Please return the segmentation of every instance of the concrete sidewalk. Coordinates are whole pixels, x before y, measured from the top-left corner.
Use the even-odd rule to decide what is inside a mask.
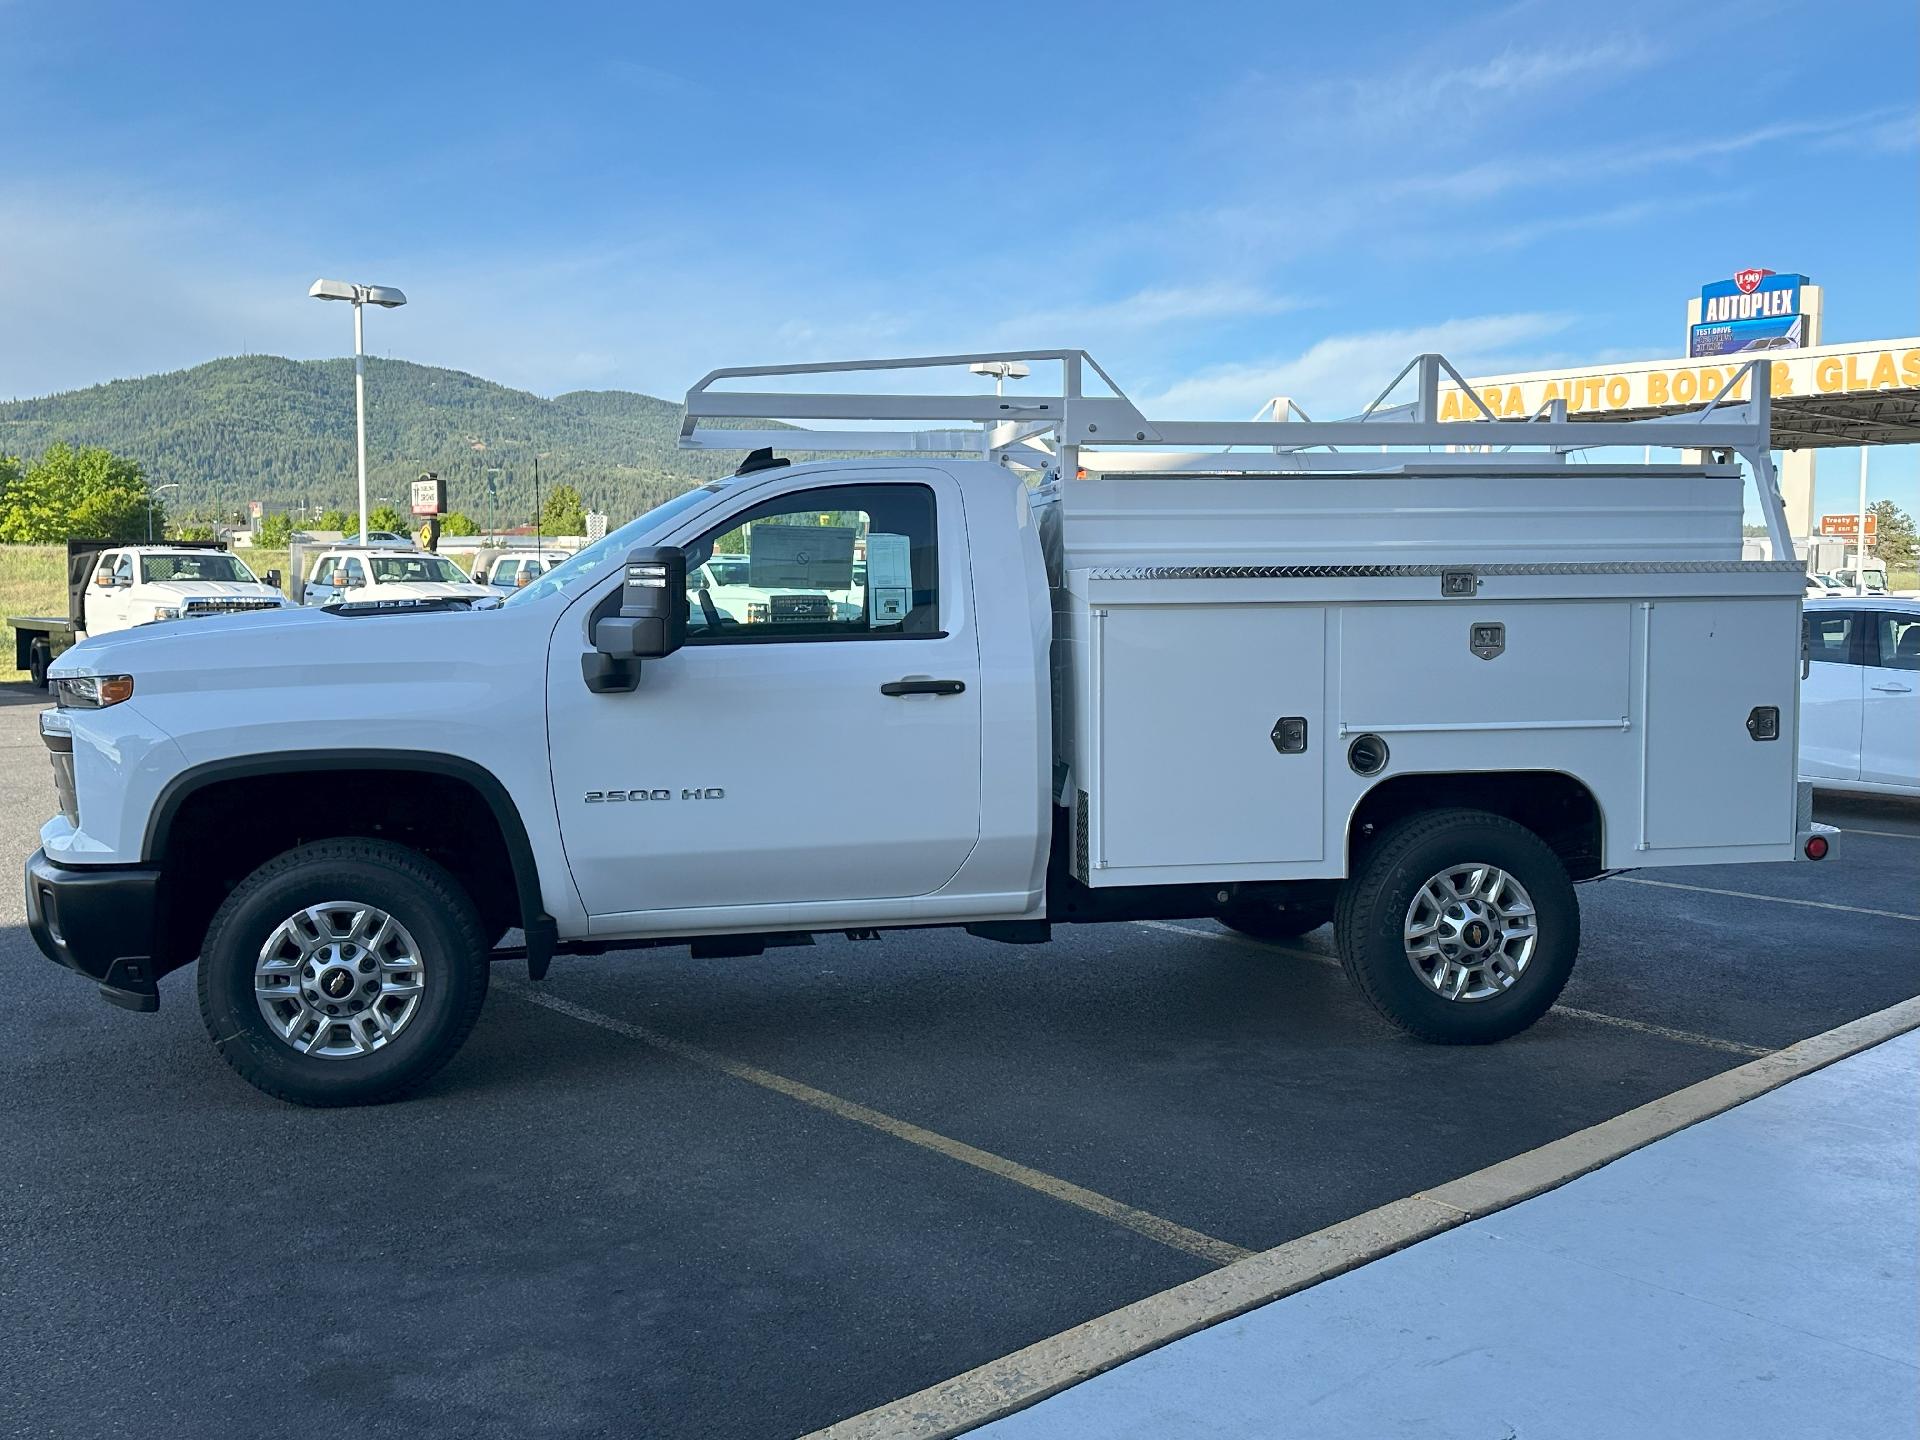
[[[995,1440],[1234,1437],[1466,1440],[1627,1440],[1842,1436],[1864,1440],[1920,1435],[1920,1030],[1846,1059],[1638,1151],[1568,1185],[1156,1350],[974,1433]]]

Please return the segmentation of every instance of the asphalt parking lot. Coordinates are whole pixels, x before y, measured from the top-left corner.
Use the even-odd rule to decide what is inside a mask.
[[[0,1430],[19,1435],[795,1436],[882,1403],[1197,1274],[1555,1139],[1757,1056],[1920,993],[1920,805],[1823,802],[1820,815],[1848,830],[1824,864],[1666,871],[1583,886],[1586,945],[1561,1007],[1526,1035],[1487,1050],[1428,1048],[1388,1030],[1329,964],[1325,930],[1284,948],[1247,943],[1205,923],[1065,928],[1048,948],[1008,948],[939,931],[701,962],[675,951],[561,959],[538,989],[503,962],[475,1036],[421,1098],[381,1109],[307,1112],[266,1099],[230,1074],[205,1041],[185,971],[164,982],[159,1015],[120,1012],[38,955],[24,931],[17,882],[0,882],[0,1156]],[[0,689],[0,858],[14,875],[52,798],[29,691]]]

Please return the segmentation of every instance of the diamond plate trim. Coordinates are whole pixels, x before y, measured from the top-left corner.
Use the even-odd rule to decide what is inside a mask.
[[[1740,573],[1771,574],[1802,573],[1805,565],[1799,560],[1759,561],[1582,562],[1458,564],[1233,566],[1168,566],[1104,567],[1089,569],[1090,578],[1100,580],[1170,580],[1374,578],[1428,577],[1466,568],[1481,576]]]

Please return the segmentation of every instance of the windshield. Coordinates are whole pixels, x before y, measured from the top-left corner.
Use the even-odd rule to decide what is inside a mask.
[[[166,553],[141,556],[141,577],[143,582],[174,582],[209,581],[258,583],[255,576],[236,557],[218,552],[199,553]]]
[[[390,557],[377,556],[369,557],[375,581],[379,583],[403,583],[436,582],[465,583],[468,579],[451,562],[441,557],[429,555],[407,555]]]
[[[623,561],[628,551],[667,522],[722,492],[731,480],[723,480],[693,489],[664,502],[591,545],[587,546],[534,582],[516,591],[505,600],[506,605],[527,604],[536,599],[571,591],[604,571],[608,564]]]

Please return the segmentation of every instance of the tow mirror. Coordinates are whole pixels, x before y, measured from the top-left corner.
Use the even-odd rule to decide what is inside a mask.
[[[276,569],[270,569],[264,574],[263,581],[269,588],[279,589],[282,585],[282,579],[281,572]]]
[[[96,576],[94,583],[97,587],[110,588],[115,583],[113,576],[109,573],[104,573]]]
[[[684,644],[687,623],[686,558],[678,547],[641,547],[631,552],[627,558],[617,613],[596,620],[593,630],[593,651],[582,656],[583,675],[588,688],[595,693],[629,692],[638,687],[641,660],[665,658]]]

